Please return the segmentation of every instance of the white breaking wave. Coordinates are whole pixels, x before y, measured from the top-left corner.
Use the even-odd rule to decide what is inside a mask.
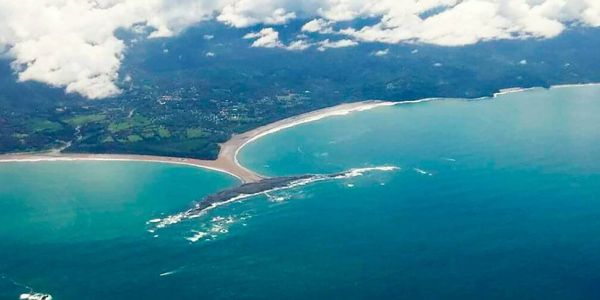
[[[186,216],[185,212],[184,212],[173,215],[169,216],[168,216],[162,219],[158,219],[156,227],[157,229],[166,227],[167,226],[178,223],[185,218],[186,218]],[[150,230],[150,232],[154,233],[154,230]]]
[[[196,233],[193,236],[185,238],[191,242],[196,242],[204,237],[209,235],[209,233],[201,231],[192,231]]]
[[[422,175],[433,176],[433,173],[427,171],[419,168],[414,168],[414,171]]]
[[[244,213],[240,215],[231,215],[226,217],[218,216],[214,217],[206,223],[201,225],[201,230],[191,230],[195,234],[192,236],[184,238],[193,243],[197,242],[203,239],[207,241],[212,240],[217,238],[221,235],[229,233],[230,227],[239,221],[244,221],[252,217],[248,214]],[[243,227],[246,223],[242,223]]]
[[[360,168],[350,169],[350,170],[335,178],[350,178],[364,175],[366,173],[377,171],[385,171],[383,172],[399,170],[401,168],[394,166],[380,166],[378,167],[372,167]]]
[[[177,272],[175,271],[168,271],[170,272],[166,272],[159,274],[160,277],[172,275],[173,274]]]
[[[186,219],[198,217],[204,214],[208,211],[222,205],[243,200],[249,198],[260,195],[264,195],[270,198],[269,193],[290,189],[322,181],[341,179],[346,179],[366,175],[364,174],[375,172],[387,172],[399,170],[401,169],[396,166],[378,166],[376,167],[354,168],[344,172],[334,175],[315,175],[308,178],[296,180],[289,183],[288,185],[267,190],[251,194],[243,194],[233,197],[226,201],[215,203],[203,210],[199,212],[190,213],[190,210],[165,217],[161,219],[153,219],[147,222],[147,224],[155,224],[156,229],[164,228],[168,226],[176,224]],[[187,239],[194,242],[202,238],[203,236],[197,237],[201,233],[197,232],[195,233],[197,234]],[[151,228],[150,232],[155,232]],[[221,220],[212,220],[216,222]]]
[[[276,202],[281,202],[287,200],[291,198],[291,196],[290,194],[278,195],[272,195],[268,193],[266,193],[264,194],[268,197],[269,201]]]
[[[179,267],[170,271],[167,271],[159,274],[160,277],[169,276],[178,273],[184,269],[185,267],[186,266],[182,266],[180,267]]]

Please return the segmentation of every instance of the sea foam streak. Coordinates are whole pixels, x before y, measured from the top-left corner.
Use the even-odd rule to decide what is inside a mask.
[[[193,231],[195,234],[193,236],[185,238],[189,241],[193,243],[194,242],[196,242],[206,236],[210,234],[209,233],[201,231]]]
[[[419,168],[414,168],[413,170],[418,173],[422,175],[433,176],[433,173],[427,171]]]
[[[217,239],[220,235],[227,234],[232,226],[240,220],[242,226],[246,226],[245,220],[251,218],[250,214],[246,212],[239,215],[230,215],[226,217],[218,216],[214,217],[207,222],[202,224],[200,227],[200,230],[191,230],[195,234],[192,236],[184,238],[192,243],[194,243],[200,240],[204,240],[207,241]]]
[[[177,272],[175,271],[170,271],[166,272],[159,274],[160,277],[172,275],[173,274]]]
[[[267,195],[268,198],[270,193],[290,189],[322,181],[344,179],[362,176],[368,173],[377,172],[388,172],[401,169],[395,166],[378,166],[376,167],[354,168],[341,173],[329,174],[321,174],[301,176],[296,180],[291,180],[284,185],[258,191],[254,193],[239,193],[232,197],[223,199],[218,202],[207,205],[201,207],[202,202],[196,204],[194,208],[188,210],[177,214],[171,215],[161,219],[153,219],[146,224],[153,224],[155,229],[164,228],[171,225],[176,224],[186,219],[198,217],[210,210],[216,207],[229,203],[240,201],[252,197],[260,195]],[[203,237],[203,233],[198,232],[193,236],[187,239],[194,242]],[[152,233],[155,230],[151,229]]]

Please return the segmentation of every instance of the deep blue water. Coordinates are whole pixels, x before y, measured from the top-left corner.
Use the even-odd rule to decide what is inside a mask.
[[[443,100],[381,108],[305,124],[261,138],[242,150],[240,162],[263,174],[274,175],[338,172],[355,168],[397,166],[398,170],[369,172],[359,176],[304,185],[222,206],[203,216],[159,229],[147,221],[183,210],[204,195],[235,184],[235,180],[221,174],[186,167],[139,163],[60,162],[0,165],[0,256],[0,272],[13,280],[54,295],[56,299],[295,299],[318,298],[363,299],[381,298],[420,299],[598,299],[600,295],[600,86],[527,91],[484,100]],[[23,289],[6,280],[0,280],[0,299],[15,299]],[[205,235],[194,242],[185,238]]]

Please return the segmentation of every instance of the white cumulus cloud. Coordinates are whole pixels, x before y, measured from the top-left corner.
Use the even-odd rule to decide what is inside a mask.
[[[280,48],[293,51],[301,51],[307,49],[313,45],[304,39],[295,40],[286,45],[281,42],[279,38],[279,33],[269,26],[268,28],[262,28],[259,32],[252,32],[247,34],[242,38],[247,39],[254,39],[254,41],[251,45],[251,47],[270,48]]]
[[[260,23],[271,25],[282,24],[296,17],[296,12],[287,12],[284,8],[280,7],[276,8],[272,6],[278,1],[241,0],[225,6],[221,11],[217,18],[217,20],[229,25],[237,27],[245,27]]]
[[[330,26],[334,23],[333,22],[318,18],[319,19],[313,19],[302,26],[301,31],[305,32],[332,33],[334,29]]]
[[[313,44],[305,40],[301,39],[300,40],[292,41],[289,45],[285,47],[287,50],[298,51],[306,50],[306,49],[310,48]]]
[[[279,33],[272,28],[264,28],[258,32],[247,33],[244,37],[244,39],[255,39],[251,46],[253,47],[274,48],[281,48],[284,46],[279,39]]]
[[[331,41],[328,39],[325,40],[320,42],[319,45],[318,50],[320,51],[324,51],[330,48],[339,48],[350,47],[358,45],[359,44],[355,41],[348,39],[344,39],[335,41]]]

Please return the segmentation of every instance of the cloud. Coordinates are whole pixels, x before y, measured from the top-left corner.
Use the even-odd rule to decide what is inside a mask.
[[[78,93],[89,98],[101,98],[113,96],[120,92],[117,85],[119,70],[127,45],[114,34],[119,29],[129,30],[136,35],[135,41],[147,38],[168,38],[203,20],[214,19],[225,24],[239,28],[262,24],[267,27],[254,36],[253,47],[278,48],[299,51],[315,46],[321,51],[331,48],[354,46],[359,42],[402,43],[424,43],[447,46],[459,46],[500,39],[553,38],[570,26],[600,26],[600,1],[596,0],[177,0],[0,0],[0,55],[10,58],[20,81],[32,80],[63,88],[70,93]],[[274,27],[298,18],[310,20],[302,27],[301,32],[312,33],[311,38],[318,40],[320,34],[340,36],[340,40],[311,41],[304,37],[285,44]],[[357,22],[341,23],[360,18],[372,18],[376,23],[365,26],[349,25]]]
[[[334,23],[332,21],[328,21],[318,18],[320,19],[313,19],[302,26],[301,31],[306,32],[326,34],[327,33],[333,33],[333,28],[330,26]]]
[[[318,50],[320,51],[324,51],[330,48],[339,48],[350,47],[358,45],[359,44],[355,41],[348,39],[344,39],[335,41],[331,41],[328,39],[325,40],[320,42],[319,45]]]
[[[258,32],[254,32],[247,34],[242,38],[247,39],[255,39],[251,46],[252,47],[275,48],[283,48],[283,45],[279,39],[279,33],[272,28],[264,28]]]
[[[302,51],[307,49],[311,47],[313,44],[305,40],[301,39],[301,40],[292,41],[289,45],[285,47],[287,50],[296,51]]]
[[[257,32],[252,32],[247,34],[242,38],[247,39],[254,39],[254,41],[251,45],[251,47],[274,48],[280,48],[293,51],[301,51],[307,49],[313,45],[304,39],[300,39],[292,42],[288,45],[282,43],[279,38],[279,33],[272,28],[264,28]]]
[[[380,57],[385,56],[389,54],[389,49],[385,49],[383,50],[379,50],[372,53],[375,57],[376,56]]]
[[[284,8],[280,7],[274,8],[273,4],[278,1],[263,1],[241,0],[225,6],[221,11],[216,20],[238,28],[254,25],[259,23],[271,25],[283,24],[292,19],[296,18],[296,12],[287,12]]]

